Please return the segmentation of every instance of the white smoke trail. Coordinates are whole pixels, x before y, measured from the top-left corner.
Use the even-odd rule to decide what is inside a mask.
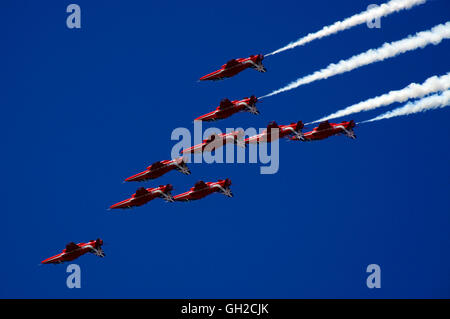
[[[273,55],[300,46],[304,45],[314,40],[322,38],[339,32],[381,17],[403,10],[407,10],[415,6],[425,3],[428,0],[392,0],[390,1],[352,16],[342,21],[338,21],[331,25],[325,27],[319,31],[307,35],[273,52],[266,55],[267,56]]]
[[[421,99],[417,101],[408,103],[402,107],[393,110],[388,112],[369,120],[360,123],[364,123],[376,121],[384,119],[388,119],[394,117],[408,115],[416,113],[423,112],[434,109],[441,108],[445,107],[450,105],[450,90],[446,90],[441,94],[435,94]]]
[[[383,44],[379,49],[371,49],[365,52],[350,58],[346,60],[342,60],[336,64],[332,63],[326,68],[304,77],[297,80],[280,89],[274,91],[262,97],[263,98],[275,95],[321,79],[326,79],[335,75],[344,73],[369,64],[391,58],[403,53],[424,47],[430,44],[437,45],[444,39],[450,38],[450,22],[438,25],[427,31],[418,32],[413,36],[409,36],[401,40]]]
[[[428,78],[423,84],[412,83],[403,89],[390,92],[347,107],[334,113],[308,124],[319,122],[345,116],[359,112],[372,110],[381,107],[389,105],[393,103],[401,103],[413,99],[420,98],[433,93],[450,89],[450,72],[445,75],[439,77],[435,76]]]

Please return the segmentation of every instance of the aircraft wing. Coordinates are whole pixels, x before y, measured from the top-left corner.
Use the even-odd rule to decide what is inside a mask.
[[[234,105],[233,104],[229,99],[226,98],[224,99],[220,102],[219,109],[225,109],[230,107]]]
[[[225,64],[225,68],[230,68],[240,64],[236,59],[233,59],[229,61]]]
[[[326,130],[332,128],[332,127],[328,121],[323,121],[325,122],[321,122],[317,128],[317,131],[324,130]]]
[[[200,190],[208,187],[206,183],[203,181],[198,181],[194,186],[194,190]]]
[[[143,187],[140,188],[136,191],[135,196],[136,197],[142,196],[147,194],[149,192]]]
[[[215,133],[211,134],[205,141],[204,139],[204,143],[210,143],[218,139],[220,137]]]
[[[277,128],[279,127],[277,123],[276,122],[272,122],[268,124],[267,128],[267,132],[271,132],[269,131],[273,128]]]
[[[158,161],[150,165],[150,168],[151,166],[150,170],[154,170],[162,167],[163,166],[165,165],[160,161]]]
[[[69,252],[79,249],[79,246],[73,242],[71,242],[67,244],[66,247],[66,252]]]

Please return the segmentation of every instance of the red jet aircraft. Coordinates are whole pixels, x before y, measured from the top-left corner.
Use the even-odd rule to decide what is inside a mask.
[[[262,73],[266,72],[266,68],[263,66],[262,61],[264,58],[264,56],[260,54],[258,55],[253,55],[248,58],[233,59],[229,61],[218,70],[204,76],[200,78],[200,81],[211,80],[215,81],[225,79],[223,78],[231,77],[235,75],[248,68],[253,68]]]
[[[246,147],[242,139],[244,132],[242,131],[233,131],[235,132],[218,134],[213,134],[206,139],[201,143],[186,149],[181,150],[181,154],[194,153],[201,153],[205,151],[211,152],[216,149],[221,147],[229,143],[234,143],[242,147]]]
[[[196,121],[214,121],[227,118],[232,115],[238,112],[242,111],[249,112],[253,114],[260,114],[256,107],[258,100],[253,94],[250,98],[245,98],[241,100],[237,100],[231,101],[226,98],[221,101],[219,106],[217,107],[215,111],[206,114],[199,117],[194,120]]]
[[[219,192],[223,194],[228,197],[232,197],[233,195],[230,189],[231,182],[228,178],[224,180],[220,180],[216,182],[207,182],[199,181],[187,192],[174,196],[174,201],[186,201],[197,200],[202,198],[215,192]]]
[[[302,139],[302,133],[301,131],[304,125],[301,121],[296,123],[292,123],[288,125],[283,125],[279,126],[276,122],[270,122],[266,130],[259,134],[248,138],[244,140],[245,144],[256,144],[262,142],[271,142],[277,139],[277,137],[272,134],[272,129],[277,130],[278,134],[278,138],[281,138],[291,135],[295,136],[299,139]]]
[[[337,135],[342,134],[347,136],[353,139],[356,139],[356,135],[354,133],[353,129],[356,125],[352,119],[351,121],[344,121],[340,123],[330,123],[327,121],[322,122],[316,127],[311,131],[303,134],[303,141],[307,141],[320,140],[327,138],[333,135]],[[290,139],[295,140],[300,140],[295,136]]]
[[[40,263],[45,264],[57,264],[65,262],[71,261],[87,253],[92,253],[100,257],[104,257],[105,255],[101,247],[103,245],[103,241],[100,239],[92,240],[87,243],[82,243],[76,244],[72,242],[66,245],[66,248],[59,254],[44,260]]]
[[[141,206],[158,197],[164,198],[166,201],[173,202],[173,198],[171,194],[171,191],[173,188],[171,184],[163,185],[156,188],[147,188],[142,187],[137,190],[135,194],[132,195],[132,197],[122,201],[110,206],[110,209],[128,209],[128,208]]]
[[[192,174],[181,156],[180,158],[169,160],[158,161],[147,167],[146,171],[141,172],[125,179],[126,182],[135,181],[139,182],[157,178],[163,175],[172,170],[177,170],[186,175]]]

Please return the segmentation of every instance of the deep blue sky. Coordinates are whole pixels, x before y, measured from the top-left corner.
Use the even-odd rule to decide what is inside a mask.
[[[226,297],[285,298],[385,298],[450,297],[450,163],[449,134],[450,109],[381,121],[356,128],[356,142],[341,136],[315,143],[281,142],[281,167],[276,175],[259,175],[259,164],[191,164],[192,176],[172,172],[144,186],[172,183],[176,193],[185,191],[200,179],[207,181],[230,177],[235,198],[229,199],[216,193],[198,202],[172,204],[157,200],[134,210],[107,212],[106,207],[129,196],[142,184],[122,184],[122,180],[155,161],[169,158],[174,141],[169,140],[174,127],[192,128],[192,119],[213,109],[224,96],[235,100],[253,94],[260,96],[339,60],[446,22],[450,17],[450,2],[439,0],[382,19],[382,29],[370,29],[363,25],[264,60],[268,72],[264,74],[249,70],[223,82],[197,83],[197,79],[234,57],[268,53],[308,33],[366,9],[367,5],[384,1],[173,1],[75,1],[82,9],[82,30],[70,30],[65,26],[67,1],[3,0],[0,4],[2,143],[2,201],[0,237],[4,251],[1,264],[0,298],[222,298]],[[450,40],[438,44],[269,98],[259,105],[261,116],[242,113],[212,125],[219,127],[263,127],[272,119],[282,124],[300,120],[307,122],[357,102],[450,71]],[[39,265],[40,261],[59,252],[70,241],[80,242],[101,237],[106,241],[104,260],[88,254],[76,261],[82,268],[82,289],[66,288],[66,265]],[[366,266],[373,263],[382,266],[382,289],[369,290],[366,286]],[[357,121],[376,116],[388,108],[354,116]]]

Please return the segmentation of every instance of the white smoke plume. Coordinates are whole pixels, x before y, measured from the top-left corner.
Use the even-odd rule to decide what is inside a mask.
[[[398,41],[383,44],[379,49],[371,49],[363,53],[354,56],[346,60],[342,60],[336,64],[332,63],[327,67],[310,75],[308,75],[293,82],[284,87],[274,91],[260,98],[263,98],[275,95],[321,79],[326,79],[332,76],[350,71],[360,67],[391,58],[403,53],[425,47],[430,44],[437,45],[444,39],[450,39],[450,22],[446,22],[445,24],[441,24],[434,27],[430,30],[419,32],[414,35]]]
[[[435,94],[421,99],[417,101],[407,103],[407,104],[402,107],[393,110],[388,112],[369,120],[361,122],[362,123],[371,122],[389,118],[408,115],[426,111],[434,109],[442,108],[450,105],[450,89],[440,94]]]
[[[413,83],[410,84],[406,87],[400,90],[390,91],[390,92],[347,107],[334,113],[308,124],[319,122],[345,116],[359,112],[372,110],[395,103],[401,103],[409,100],[423,97],[432,93],[441,92],[450,89],[450,72],[445,75],[439,77],[435,76],[429,78],[421,84]]]
[[[372,8],[350,17],[342,21],[338,21],[331,25],[325,27],[319,31],[307,35],[273,52],[266,55],[269,56],[300,46],[304,45],[314,40],[322,38],[339,32],[367,22],[368,21],[372,21],[378,18],[383,17],[402,10],[408,10],[415,6],[425,3],[428,0],[392,0],[388,2]]]

